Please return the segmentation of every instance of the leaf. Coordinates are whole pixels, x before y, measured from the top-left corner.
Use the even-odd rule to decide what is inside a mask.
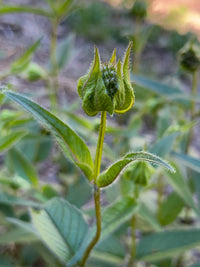
[[[32,58],[33,54],[37,49],[40,44],[41,40],[41,38],[38,40],[26,50],[22,56],[18,59],[12,63],[11,68],[11,72],[14,73],[19,73],[25,70],[30,62]]]
[[[31,215],[33,223],[37,230],[41,238],[49,248],[62,262],[66,264],[75,254],[79,250],[81,246],[85,241],[88,234],[88,226],[79,210],[70,204],[66,201],[58,198],[54,198],[48,202],[42,210],[38,211],[31,210]]]
[[[87,146],[84,142],[72,129],[51,113],[34,102],[23,96],[22,95],[7,91],[4,91],[4,94],[11,99],[18,103],[22,106],[27,110],[32,113],[34,117],[44,123],[49,129],[53,133],[64,152],[66,156],[80,168],[89,180],[92,180],[93,161],[89,150]]]
[[[23,155],[19,150],[12,148],[8,153],[9,159],[14,168],[14,169],[18,175],[30,183],[37,185],[39,179],[37,173],[35,169],[31,164]]]
[[[9,232],[1,233],[0,244],[1,245],[7,245],[13,243],[28,243],[38,241],[38,237],[33,234],[32,234],[28,232],[24,229],[20,228],[16,228],[14,229],[7,231]]]
[[[158,231],[159,230],[161,230],[161,226],[158,221],[156,217],[153,213],[144,203],[140,203],[138,211],[139,215],[152,226],[153,226],[154,229]]]
[[[173,172],[174,172],[174,170],[172,166],[171,166],[166,162],[160,158],[150,153],[146,152],[134,152],[136,153],[131,153],[127,154],[124,158],[116,162],[112,165],[105,171],[98,176],[97,181],[97,185],[100,187],[104,187],[112,183],[119,175],[125,168],[128,164],[133,163],[136,161],[146,161],[151,163],[160,165],[160,166],[165,168]]]
[[[173,173],[167,172],[166,175],[167,180],[180,197],[184,200],[187,205],[194,209],[197,213],[197,214],[199,213],[193,200],[193,198],[192,193],[191,193],[187,183],[185,181],[183,177],[183,175],[177,165],[173,164],[176,170],[176,173]]]
[[[74,35],[72,34],[70,35],[69,35],[58,45],[56,53],[57,57],[58,67],[61,69],[65,67],[65,66],[68,62],[72,54],[72,50],[74,45]]]
[[[161,157],[163,157],[167,155],[171,150],[175,141],[179,134],[179,133],[176,132],[169,135],[165,136],[159,140],[153,145],[151,149],[150,148],[151,153],[155,154]]]
[[[15,206],[15,205],[24,206],[35,207],[39,207],[40,205],[40,204],[20,197],[16,197],[8,194],[4,192],[0,192],[0,203],[3,204],[7,204]]]
[[[124,197],[108,207],[102,212],[102,224],[101,241],[103,240],[120,226],[131,218],[136,211],[138,206],[134,199],[129,197]]]
[[[200,160],[187,155],[175,152],[172,152],[172,155],[177,159],[183,164],[187,167],[188,167],[197,172],[200,172]]]
[[[199,267],[200,265],[200,261],[196,263],[191,265],[190,267]]]
[[[13,131],[15,132],[10,132],[12,133],[5,135],[7,136],[1,136],[0,141],[0,152],[3,152],[7,150],[16,144],[22,137],[26,135],[27,131]]]
[[[176,219],[178,215],[181,211],[184,206],[184,203],[177,193],[174,192],[167,196],[167,197],[162,203],[160,207],[158,212],[158,216],[160,223],[164,226],[169,224],[176,220]]]
[[[5,14],[16,13],[32,13],[38,15],[49,17],[53,16],[48,12],[44,10],[36,8],[35,8],[28,6],[8,6],[4,5],[4,6],[1,5],[0,9],[0,13],[1,15]]]
[[[194,101],[198,103],[200,102],[200,98],[199,95],[193,96],[190,94],[183,93],[180,89],[175,87],[169,86],[165,84],[152,80],[142,76],[137,75],[133,74],[135,75],[131,75],[131,80],[132,82],[140,87],[145,88],[149,90],[162,96],[165,96],[168,100],[172,100],[176,102],[180,102],[187,105],[192,101]]]
[[[200,245],[200,229],[190,229],[188,230],[171,230],[155,233],[142,238],[139,242],[137,246],[137,250],[136,255],[137,259],[147,261],[153,261],[160,260],[179,255],[183,252],[193,248]]]

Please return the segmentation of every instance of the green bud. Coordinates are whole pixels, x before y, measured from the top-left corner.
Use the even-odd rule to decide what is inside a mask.
[[[147,3],[143,0],[136,0],[130,12],[131,14],[132,15],[137,18],[143,19],[144,18],[147,16]]]
[[[195,42],[194,44],[194,40],[190,40],[180,51],[180,57],[179,55],[180,60],[180,64],[182,68],[189,72],[193,72],[199,69],[200,67],[200,48]]]
[[[116,49],[114,50],[111,58],[109,63],[101,64],[98,50],[95,46],[95,53],[93,62],[88,74],[81,77],[78,81],[78,93],[83,101],[83,108],[87,115],[91,116],[95,116],[101,111],[107,111],[111,116],[114,112],[119,113],[124,113],[130,109],[134,103],[134,94],[132,86],[130,81],[129,74],[129,59],[132,43],[130,43],[126,51],[124,59],[122,64],[120,59],[116,65]]]
[[[42,67],[35,63],[30,63],[28,67],[23,71],[25,72],[22,72],[21,76],[26,79],[32,82],[36,81],[40,79],[45,79],[47,75],[45,71]]]
[[[154,168],[146,162],[142,161],[138,161],[138,162],[132,165],[128,168],[124,174],[124,177],[129,180],[131,180],[136,184],[143,186],[146,186],[148,183],[154,171]]]

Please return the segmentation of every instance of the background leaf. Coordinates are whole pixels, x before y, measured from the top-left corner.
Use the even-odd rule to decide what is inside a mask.
[[[137,250],[136,255],[137,259],[147,261],[152,261],[164,259],[176,256],[185,251],[191,249],[200,245],[200,229],[190,229],[188,230],[171,230],[155,233],[142,238],[139,242],[137,246]]]
[[[17,143],[27,132],[28,131],[15,131],[11,133],[10,133],[5,136],[1,136],[0,141],[0,152],[3,152],[7,150]]]
[[[39,179],[37,173],[35,169],[29,161],[23,155],[19,150],[12,148],[8,153],[9,162],[12,166],[17,174],[24,179],[30,183],[37,185],[39,181]]]

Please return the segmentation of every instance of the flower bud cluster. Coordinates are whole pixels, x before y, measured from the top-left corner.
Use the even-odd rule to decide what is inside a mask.
[[[106,62],[102,68],[101,70],[102,74],[102,76],[107,92],[111,99],[113,99],[114,96],[118,90],[117,74],[116,69],[113,65],[109,67],[109,66]]]
[[[97,48],[95,46],[95,53],[93,62],[89,72],[85,75],[79,78],[78,83],[78,93],[81,98],[83,102],[82,106],[87,115],[92,116],[96,115],[102,111],[106,111],[110,114],[117,113],[124,113],[131,109],[135,99],[133,89],[130,81],[129,72],[129,59],[132,43],[130,43],[126,51],[123,62],[122,64],[120,60],[116,63],[116,50],[114,50],[109,63],[101,64],[99,53]]]
[[[187,42],[186,44],[180,51],[180,64],[183,69],[189,72],[193,72],[198,70],[200,67],[200,48],[195,42],[194,44],[194,40]]]

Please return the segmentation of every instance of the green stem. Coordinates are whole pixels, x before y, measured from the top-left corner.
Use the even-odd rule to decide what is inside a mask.
[[[52,67],[51,71],[49,79],[50,79],[49,85],[50,95],[50,99],[52,109],[57,107],[57,97],[59,85],[58,76],[59,71],[57,59],[56,55],[57,39],[57,33],[59,24],[59,20],[56,18],[55,17],[52,21],[52,30],[50,46],[50,53],[51,69]]]
[[[135,214],[131,219],[130,223],[131,229],[131,241],[130,256],[129,261],[127,265],[127,267],[130,267],[135,266],[134,260],[136,253],[136,238],[135,233],[136,223],[136,219]]]
[[[192,80],[192,96],[195,96],[197,94],[198,80],[198,73],[196,70],[194,73],[193,71]],[[195,117],[195,109],[196,111],[195,101],[193,100],[191,100],[190,113],[190,120],[193,120]],[[186,153],[188,153],[190,144],[191,144],[192,139],[193,135],[193,128],[191,128],[189,133],[186,147]]]
[[[96,185],[96,181],[98,176],[100,172],[101,162],[102,153],[103,149],[104,138],[106,125],[106,111],[102,111],[101,116],[101,120],[100,125],[98,142],[96,152],[95,162],[94,169],[94,198],[95,204],[96,224],[96,233],[94,237],[88,246],[83,256],[82,260],[80,264],[80,267],[84,267],[87,260],[89,256],[91,251],[98,241],[100,237],[101,231],[101,211],[100,192],[100,188]]]

